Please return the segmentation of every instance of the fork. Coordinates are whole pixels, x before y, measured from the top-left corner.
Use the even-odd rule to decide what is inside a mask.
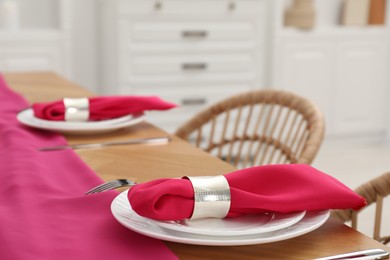
[[[137,183],[131,180],[123,179],[116,179],[102,184],[95,187],[85,193],[85,195],[93,194],[102,192],[127,186],[133,186],[137,184]]]

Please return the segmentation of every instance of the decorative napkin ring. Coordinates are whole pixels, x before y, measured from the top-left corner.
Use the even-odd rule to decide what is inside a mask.
[[[208,218],[206,217],[222,218],[226,217],[229,211],[231,202],[230,188],[228,183],[226,179],[222,174],[217,176],[213,176],[183,177],[190,180],[192,184],[194,191],[194,209],[192,214],[191,219]]]
[[[89,99],[87,98],[64,98],[63,101],[65,108],[65,121],[69,121],[78,122],[88,121],[89,117]]]

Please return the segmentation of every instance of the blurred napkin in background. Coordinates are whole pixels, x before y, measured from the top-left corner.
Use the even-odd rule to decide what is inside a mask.
[[[282,165],[270,165],[248,168],[229,173],[224,175],[230,187],[231,199],[230,209],[227,217],[235,217],[244,214],[262,213],[271,211],[284,213],[308,210],[343,209],[351,208],[357,210],[366,205],[365,199],[334,178],[310,166],[301,164],[284,164]],[[191,183],[187,178],[181,179],[159,179],[134,186],[128,191],[128,198],[134,211],[144,217],[161,220],[178,220],[189,219],[192,215],[194,204],[194,191]]]
[[[124,116],[132,114],[139,114],[148,110],[167,110],[176,107],[174,103],[167,102],[156,96],[102,96],[98,97],[89,97],[89,120],[94,121],[110,119]],[[57,100],[57,101],[45,103],[34,103],[32,107],[35,117],[47,120],[61,121],[65,121],[65,106],[63,100]]]

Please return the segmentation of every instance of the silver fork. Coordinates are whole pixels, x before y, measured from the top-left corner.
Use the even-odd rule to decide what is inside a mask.
[[[86,192],[85,195],[93,194],[102,192],[127,186],[133,186],[137,184],[137,183],[131,180],[123,179],[115,179],[117,180],[110,181],[97,186]]]

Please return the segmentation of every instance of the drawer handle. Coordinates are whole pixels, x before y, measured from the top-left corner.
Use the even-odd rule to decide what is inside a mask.
[[[160,10],[162,9],[162,3],[160,1],[156,1],[158,2],[155,2],[154,6],[155,10],[159,11]]]
[[[192,30],[190,31],[183,31],[182,33],[182,37],[184,38],[195,39],[199,39],[206,38],[208,34],[207,31],[201,30]]]
[[[205,63],[183,63],[182,65],[182,69],[188,71],[201,71],[206,69],[207,68],[207,64]]]
[[[228,8],[230,11],[234,11],[236,9],[236,5],[235,2],[230,2],[228,6]]]
[[[206,104],[206,98],[190,98],[188,99],[182,99],[181,104],[184,105],[202,105]]]

